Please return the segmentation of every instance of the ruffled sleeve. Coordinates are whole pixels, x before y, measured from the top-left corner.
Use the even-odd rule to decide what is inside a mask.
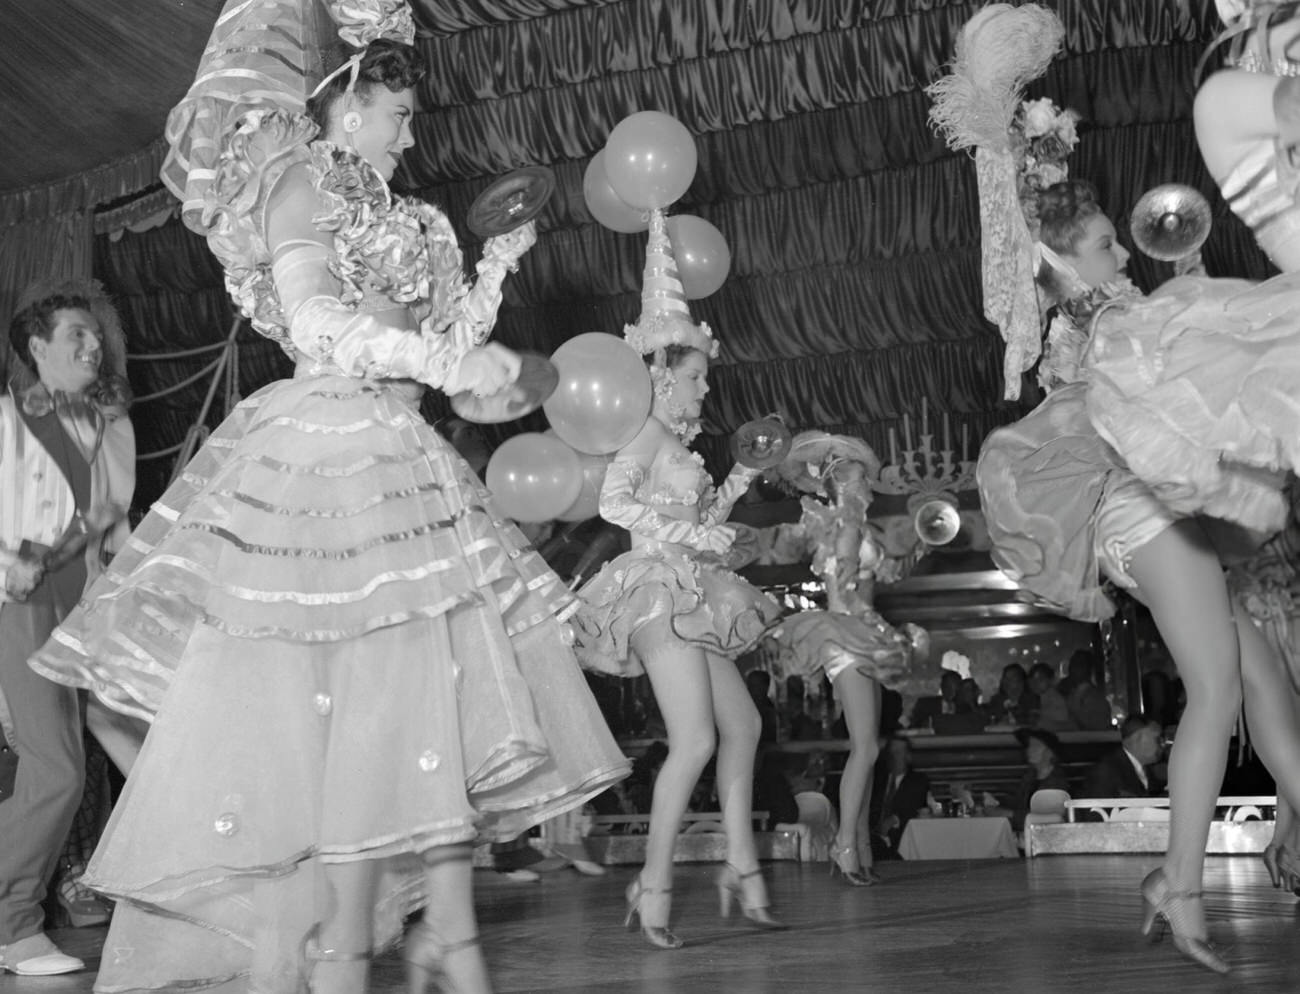
[[[317,126],[304,116],[282,111],[255,111],[248,114],[231,137],[217,167],[213,180],[205,195],[201,221],[208,234],[208,245],[225,270],[227,288],[239,307],[261,333],[290,348],[286,322],[270,271],[270,251],[265,238],[265,214],[268,198],[285,171],[295,164],[312,161],[309,143],[317,133]]]

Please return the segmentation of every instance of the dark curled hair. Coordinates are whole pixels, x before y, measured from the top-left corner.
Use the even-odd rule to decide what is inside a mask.
[[[1037,213],[1040,226],[1039,240],[1056,252],[1062,254],[1073,254],[1084,235],[1088,219],[1103,213],[1095,188],[1089,183],[1079,180],[1068,180],[1050,186],[1039,192]]]
[[[362,56],[354,93],[362,104],[369,104],[374,87],[382,86],[395,93],[413,88],[423,80],[427,71],[422,55],[414,46],[386,39],[378,39],[367,46]],[[351,82],[351,71],[344,70],[328,82],[307,104],[307,114],[322,130],[326,127],[329,110],[339,98],[345,94]],[[350,50],[339,61],[340,65],[356,51]]]

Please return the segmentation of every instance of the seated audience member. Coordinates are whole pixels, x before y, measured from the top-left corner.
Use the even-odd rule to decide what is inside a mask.
[[[1043,789],[1059,789],[1069,791],[1068,779],[1062,764],[1062,750],[1060,741],[1053,732],[1032,728],[1018,728],[1014,734],[1025,752],[1027,768],[1018,787],[1010,815],[1013,829],[1017,832],[1023,831],[1025,817],[1029,810],[1031,798],[1036,791]]]
[[[982,732],[986,724],[986,714],[980,702],[980,693],[978,685],[973,679],[968,678],[961,681],[958,691],[955,713],[936,715],[932,720],[932,726],[936,735],[974,734]]]
[[[1079,730],[1090,731],[1110,730],[1113,726],[1110,705],[1103,691],[1094,684],[1092,678],[1096,658],[1090,650],[1082,649],[1072,654],[1067,667],[1067,676],[1059,689],[1065,697],[1070,716]]]
[[[903,831],[908,823],[927,802],[930,789],[929,777],[924,773],[913,769],[912,744],[906,737],[894,736],[888,742],[883,758],[883,767],[875,778],[870,814],[873,831],[873,853],[877,859],[898,859],[897,848]]]
[[[632,771],[624,783],[624,794],[632,805],[634,813],[650,813],[654,782],[668,754],[668,748],[664,742],[656,740],[649,745],[642,754],[633,761]]]
[[[1020,727],[1030,725],[1038,704],[1036,697],[1029,689],[1026,671],[1018,662],[1004,667],[998,689],[987,707],[990,723]]]
[[[774,744],[778,741],[778,716],[776,707],[770,695],[772,681],[770,673],[761,669],[752,669],[745,675],[745,682],[750,695],[760,716],[761,724],[759,746]]]
[[[821,720],[813,713],[812,702],[807,695],[803,678],[797,675],[790,675],[786,681],[785,719],[788,729],[788,738],[793,741],[804,741],[821,739]]]
[[[1071,716],[1065,699],[1056,686],[1056,673],[1050,665],[1039,662],[1031,667],[1028,678],[1029,689],[1037,699],[1037,710],[1031,721],[1031,726],[1053,731],[1073,730],[1077,727]]]
[[[780,754],[773,750],[759,748],[754,776],[752,812],[768,811],[767,823],[769,827],[779,824],[793,824],[799,821],[799,811],[790,780],[782,768]]]
[[[958,692],[962,681],[961,675],[954,670],[944,669],[941,674],[939,684],[940,694],[919,697],[913,709],[909,727],[916,729],[933,727],[932,721],[936,715],[956,713]]]
[[[1121,745],[1105,755],[1089,770],[1085,783],[1083,796],[1090,798],[1143,797],[1162,796],[1165,786],[1153,768],[1160,760],[1163,748],[1163,730],[1158,721],[1143,713],[1136,713],[1127,717],[1121,725]]]

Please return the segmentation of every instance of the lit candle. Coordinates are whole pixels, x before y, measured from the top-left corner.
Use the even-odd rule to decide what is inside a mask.
[[[910,423],[910,417],[908,413],[904,413],[903,418],[903,435],[905,451],[910,452],[914,450],[913,448]]]
[[[948,412],[944,411],[942,419],[943,435],[943,452],[950,453],[952,449],[951,445],[950,430],[950,420]]]
[[[921,400],[921,434],[922,438],[929,436],[928,415],[928,402],[927,398],[923,396]]]
[[[888,435],[890,454],[890,465],[898,465],[896,435],[895,430],[892,426],[888,431]]]
[[[963,422],[961,429],[961,457],[963,461],[968,460],[968,433],[969,427],[967,423]]]

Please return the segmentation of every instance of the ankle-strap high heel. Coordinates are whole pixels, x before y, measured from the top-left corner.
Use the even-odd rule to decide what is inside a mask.
[[[1218,954],[1204,934],[1193,934],[1199,930],[1191,917],[1190,902],[1202,900],[1202,891],[1171,891],[1163,869],[1157,869],[1146,877],[1140,887],[1145,906],[1142,932],[1152,943],[1159,942],[1166,924],[1170,930],[1174,947],[1184,957],[1216,973],[1227,974],[1231,968]]]
[[[760,928],[771,930],[783,930],[789,927],[771,915],[768,903],[747,902],[744,892],[744,880],[756,878],[761,885],[761,871],[759,866],[747,873],[741,873],[734,865],[727,863],[719,872],[717,880],[720,902],[720,916],[727,919],[730,915],[732,899],[736,900],[745,918]],[[762,900],[766,902],[766,891],[763,887]]]
[[[629,930],[634,927],[633,922],[634,917],[639,917],[641,933],[650,944],[661,949],[679,949],[684,945],[683,941],[667,928],[667,916],[665,912],[663,925],[647,925],[643,903],[646,899],[661,895],[665,898],[665,904],[671,900],[671,889],[656,889],[644,887],[639,875],[629,886],[625,893],[627,905],[627,913],[624,925]]]
[[[851,886],[860,887],[872,886],[880,882],[880,878],[872,868],[862,868],[855,846],[846,845],[841,847],[831,846],[830,851],[830,872],[832,877],[837,870]]]
[[[484,965],[478,960],[480,941],[477,935],[453,942],[442,942],[428,923],[421,921],[411,927],[406,936],[404,955],[407,971],[409,994],[423,994],[432,982],[437,981],[441,990],[453,994],[491,994]],[[475,950],[476,961],[472,964],[467,961],[460,970],[453,969],[451,962],[454,954],[469,950]]]
[[[343,951],[330,948],[322,948],[319,943],[319,935],[320,927],[318,922],[309,931],[303,941],[303,957],[309,965],[308,988],[313,993],[326,989],[325,978],[317,976],[320,963],[347,963],[366,964],[357,971],[362,974],[361,983],[357,984],[358,978],[352,975],[338,989],[352,991],[365,989],[365,980],[369,972],[369,962],[373,956],[372,950],[358,951]]]

